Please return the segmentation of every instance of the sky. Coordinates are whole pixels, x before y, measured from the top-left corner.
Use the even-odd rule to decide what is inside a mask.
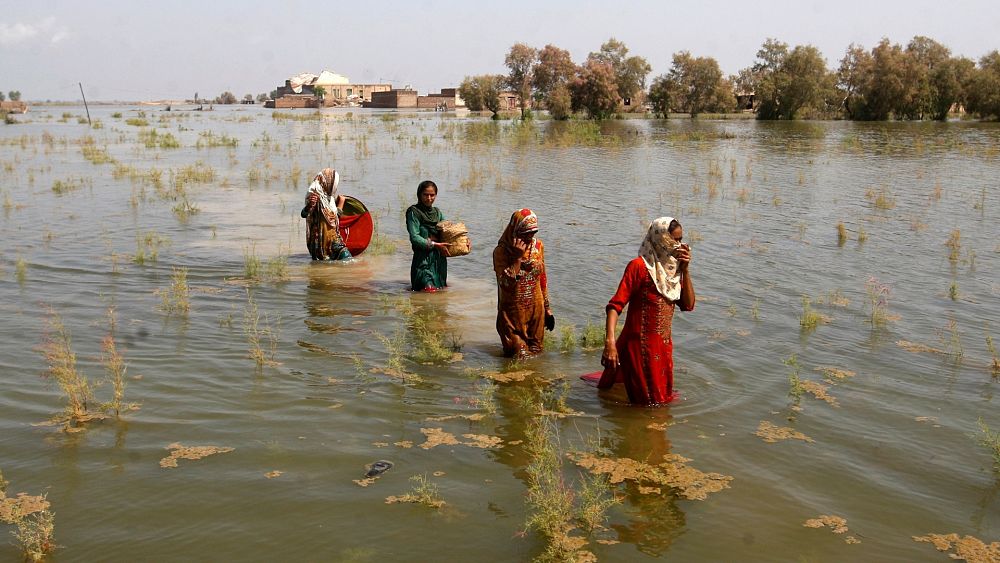
[[[489,2],[436,0],[346,2],[301,0],[187,1],[0,1],[0,91],[20,90],[25,100],[78,100],[81,81],[90,100],[127,101],[213,97],[227,90],[238,96],[271,91],[295,73],[328,70],[348,76],[354,83],[391,82],[395,87],[412,86],[422,93],[456,86],[467,74],[504,73],[503,58],[510,46],[520,41],[539,48],[549,43],[568,50],[578,63],[610,37],[623,41],[634,55],[645,57],[654,69],[648,80],[669,70],[672,54],[682,50],[716,59],[727,75],[754,63],[756,51],[769,36],[793,45],[810,44],[817,46],[834,69],[850,43],[858,43],[869,49],[883,37],[904,45],[915,35],[929,36],[949,47],[953,53],[977,59],[1000,46],[1000,3],[996,0],[910,1],[884,0],[698,2],[555,0]]]

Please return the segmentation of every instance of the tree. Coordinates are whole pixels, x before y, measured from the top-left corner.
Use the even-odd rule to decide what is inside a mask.
[[[558,120],[565,120],[569,118],[572,112],[572,98],[568,83],[560,83],[549,91],[546,97],[546,106],[552,118]]]
[[[790,119],[827,116],[838,111],[841,105],[841,95],[837,92],[837,76],[827,69],[826,62],[817,48],[811,45],[801,45],[789,50],[787,44],[768,38],[757,53],[757,62],[739,78],[740,82],[753,84],[757,108],[757,119]]]
[[[848,48],[837,72],[838,85],[844,92],[845,96],[843,105],[849,119],[860,119],[866,106],[865,93],[869,88],[873,66],[872,56],[862,46],[855,44],[851,44]]]
[[[0,92],[0,101],[4,101],[5,100],[5,96],[1,90]]]
[[[8,98],[12,101],[20,101],[21,97],[21,95],[20,91],[14,90],[13,90],[8,93]]]
[[[671,69],[668,73],[657,78],[651,91],[651,98],[655,97],[654,106],[656,113],[665,117],[669,110],[675,107],[691,114],[692,117],[705,112],[717,112],[722,113],[730,111],[735,107],[735,96],[730,82],[724,78],[716,60],[710,57],[693,57],[687,50],[673,54],[673,61]]]
[[[590,58],[579,70],[570,87],[573,111],[586,110],[592,119],[604,119],[613,115],[618,106],[620,98],[614,71],[610,65]]]
[[[225,91],[214,100],[214,103],[219,104],[233,104],[237,103],[236,97],[230,91]]]
[[[326,91],[324,87],[320,86],[315,86],[313,89],[314,96],[318,97],[321,99],[325,98]]]
[[[478,75],[471,77],[467,76],[460,85],[458,89],[458,94],[465,102],[467,107],[472,111],[490,110],[496,116],[499,112],[500,103],[499,98],[500,90],[505,78],[501,75]]]
[[[594,61],[609,65],[615,78],[617,92],[620,98],[631,98],[645,90],[645,81],[652,68],[644,58],[636,56],[628,57],[628,49],[623,42],[619,41],[612,37],[602,45],[599,51],[590,53],[587,61]]]
[[[965,104],[968,95],[967,86],[975,71],[975,64],[972,60],[965,57],[954,57],[947,60],[933,71],[931,78],[931,82],[936,92],[933,105],[931,109],[933,119],[944,121],[954,104]]]
[[[248,93],[249,94],[245,94],[244,99],[243,97],[244,102],[249,103],[254,101],[254,99],[253,95]]]
[[[523,43],[515,43],[505,57],[505,64],[510,71],[506,79],[506,83],[509,88],[518,93],[522,119],[526,117],[526,108],[531,96],[533,76],[533,70],[538,59],[538,50]]]
[[[968,83],[966,109],[984,119],[1000,119],[1000,51],[994,50],[980,59],[979,66],[974,72]]]
[[[267,93],[261,93],[257,95],[256,100],[258,103],[262,103],[266,102],[269,98]]]

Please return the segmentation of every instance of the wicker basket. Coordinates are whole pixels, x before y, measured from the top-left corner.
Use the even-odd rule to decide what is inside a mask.
[[[465,256],[471,252],[471,243],[468,236],[468,231],[463,222],[443,221],[437,224],[440,230],[439,241],[450,245],[443,249],[443,254],[447,257]]]

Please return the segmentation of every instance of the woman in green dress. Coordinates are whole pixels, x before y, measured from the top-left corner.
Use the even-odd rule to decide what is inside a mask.
[[[413,252],[410,275],[412,291],[434,292],[447,286],[447,261],[444,251],[447,245],[436,240],[439,235],[438,223],[445,218],[438,208],[433,206],[439,189],[433,181],[425,180],[419,184],[417,192],[418,203],[409,207],[406,212],[406,224]]]

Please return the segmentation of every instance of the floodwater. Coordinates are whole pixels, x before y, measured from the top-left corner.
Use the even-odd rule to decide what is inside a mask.
[[[594,534],[573,530],[600,561],[680,560],[944,561],[948,555],[911,538],[936,533],[1000,540],[1000,478],[988,449],[978,445],[978,419],[1000,430],[987,334],[1000,340],[999,127],[995,124],[756,123],[751,121],[625,120],[600,125],[539,122],[531,127],[437,114],[388,114],[325,109],[321,119],[274,119],[270,110],[239,106],[200,112],[101,106],[90,110],[102,129],[79,123],[83,107],[39,107],[0,130],[0,241],[0,467],[13,493],[47,494],[55,520],[56,561],[143,560],[524,561],[542,554],[547,540],[526,526],[529,452],[524,441],[533,419],[549,416],[557,430],[566,486],[579,488],[582,472],[566,454],[595,449],[655,466],[674,453],[699,471],[733,477],[727,487],[694,501],[672,486],[608,485],[620,500]],[[658,410],[632,408],[598,395],[577,376],[600,369],[600,351],[559,345],[563,328],[603,323],[603,309],[652,218],[677,216],[693,249],[692,275],[699,301],[695,310],[674,317],[677,403]],[[491,251],[512,210],[530,206],[540,219],[557,327],[543,356],[512,366],[499,355]],[[100,342],[109,333],[108,308],[115,309],[115,340],[127,363],[126,400],[140,408],[71,433],[39,424],[62,412],[64,402],[40,352],[50,308],[68,326],[79,370],[95,382],[105,379]],[[341,192],[363,199],[399,250],[342,265],[310,262],[299,213],[308,177],[327,165],[341,170]],[[449,290],[430,296],[407,292],[410,254],[401,215],[422,179],[436,180],[443,214],[468,224],[474,253],[449,261]],[[415,315],[427,317],[442,340],[461,348],[452,361],[421,363],[405,328]],[[285,279],[244,280],[244,254],[288,258]],[[247,352],[248,295],[258,307],[264,349],[274,360],[259,368]],[[413,491],[412,476],[426,476],[446,504],[440,508],[384,501]],[[187,268],[188,313],[163,311],[161,295],[179,267]],[[888,289],[886,323],[873,325],[865,287],[871,277]],[[789,376],[797,369],[802,382],[823,383],[831,401],[790,394]],[[215,176],[171,192],[182,169],[199,162]],[[811,438],[766,441],[755,434],[763,421]],[[136,263],[137,241],[150,233],[164,240],[155,257]],[[154,129],[177,139],[177,148],[147,148],[139,134]],[[849,533],[803,525],[823,514],[845,518]],[[383,458],[394,465],[368,486],[359,486],[368,465]],[[177,459],[179,445],[223,448],[203,459]],[[83,157],[85,136],[117,162],[94,164]],[[524,381],[492,382],[484,373],[515,369],[533,371]],[[804,295],[823,318],[812,330],[801,326]],[[453,443],[421,448],[433,427],[456,437]],[[538,400],[551,412],[561,400],[574,416],[539,415]],[[0,545],[0,561],[18,561],[17,546]],[[237,140],[235,146],[210,146],[208,132]],[[184,198],[199,211],[186,217],[172,209]],[[107,382],[94,391],[99,402],[112,396]],[[147,178],[150,169],[161,171],[160,191]],[[854,372],[835,379],[816,368]],[[837,222],[845,224],[847,240],[838,245]],[[428,418],[479,414],[486,416],[433,421]],[[959,246],[945,244],[957,229]]]

